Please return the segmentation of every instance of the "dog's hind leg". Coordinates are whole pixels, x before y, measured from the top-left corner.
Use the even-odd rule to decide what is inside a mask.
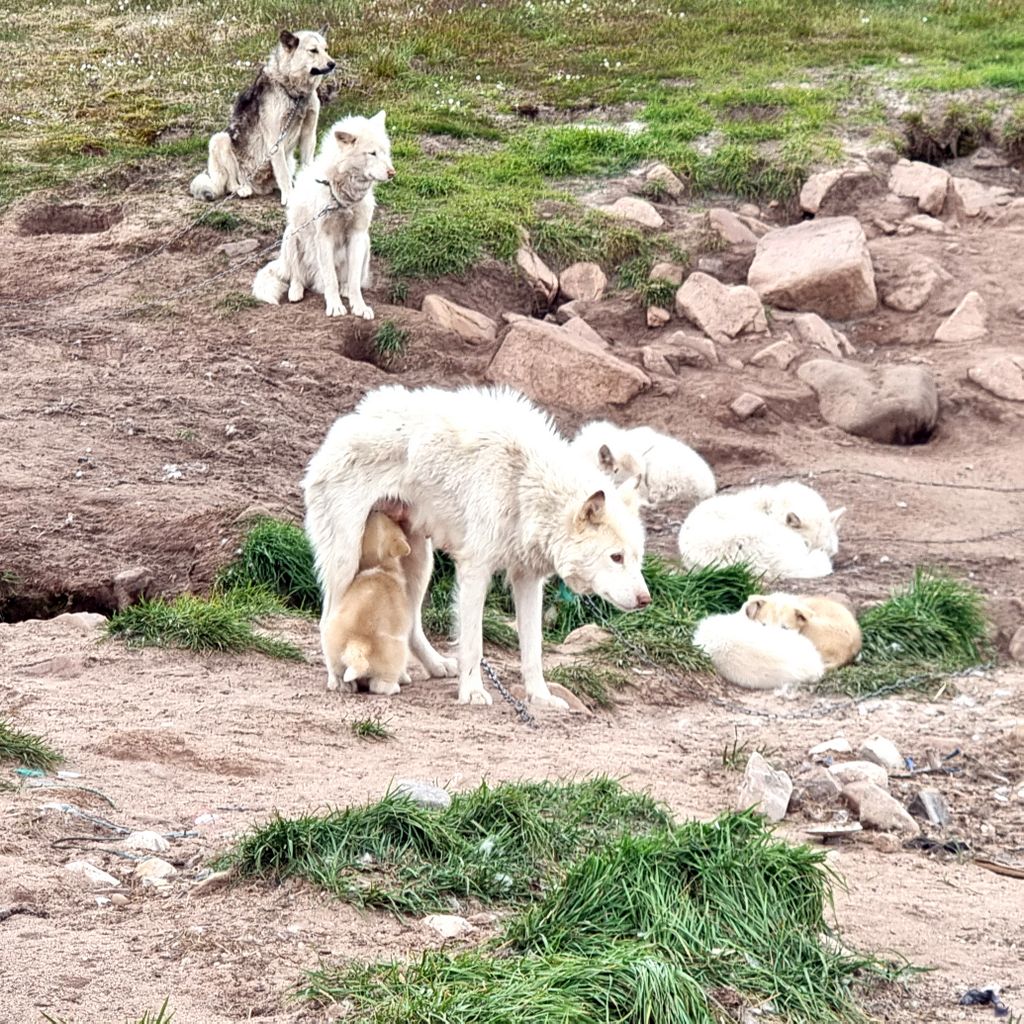
[[[458,703],[490,705],[493,700],[483,686],[481,674],[481,662],[483,654],[482,624],[484,607],[491,580],[492,574],[486,567],[462,565],[457,567],[458,658],[459,672]]]
[[[514,575],[510,579],[516,611],[516,626],[519,638],[521,662],[521,673],[528,701],[568,710],[568,704],[561,698],[553,696],[550,692],[543,675],[542,650],[543,577]]]
[[[411,551],[403,560],[412,625],[409,640],[410,650],[432,678],[452,677],[457,675],[458,667],[455,659],[441,656],[435,649],[425,635],[422,624],[422,606],[429,584],[433,567],[433,550],[429,539],[421,534],[413,532],[408,538]]]

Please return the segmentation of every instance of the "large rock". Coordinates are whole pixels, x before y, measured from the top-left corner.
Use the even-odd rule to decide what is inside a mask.
[[[674,174],[668,166],[662,163],[656,163],[648,169],[645,176],[647,181],[657,183],[669,197],[677,201],[685,195],[686,188],[682,181]]]
[[[546,305],[552,303],[557,295],[559,284],[558,277],[547,265],[531,247],[523,245],[517,250],[516,261],[518,266]]]
[[[759,367],[772,367],[785,371],[801,354],[801,349],[793,343],[792,338],[786,335],[751,356],[749,361],[751,365]]]
[[[892,283],[882,294],[882,301],[885,306],[901,312],[916,312],[925,306],[938,286],[951,280],[951,275],[932,259],[924,257],[910,260],[894,276]]]
[[[682,352],[689,353],[693,355],[697,361],[694,365],[716,365],[719,361],[718,353],[713,341],[702,335],[693,335],[683,331],[676,331],[665,340],[666,345],[671,345]]]
[[[752,289],[742,285],[726,286],[713,277],[698,271],[691,274],[676,293],[676,312],[698,326],[716,343],[728,343],[745,331],[763,332],[768,328],[761,300]]]
[[[747,281],[764,302],[786,309],[816,312],[825,318],[845,319],[868,313],[875,309],[877,301],[872,264],[864,233],[859,222],[853,216],[818,219],[771,231],[759,240]]]
[[[810,385],[817,393],[820,413],[827,422],[851,434],[888,444],[917,444],[928,441],[936,425],[938,416],[938,395],[932,374],[927,368],[914,365],[884,366],[878,369],[821,359],[804,363],[797,372],[798,377]]]
[[[620,359],[597,345],[559,326],[541,321],[519,321],[511,326],[487,371],[488,380],[507,384],[523,392],[538,402],[581,411],[597,410],[608,404],[624,404],[651,384],[650,378],[637,367]]]
[[[649,280],[662,280],[678,286],[682,284],[686,272],[684,267],[679,264],[671,262],[658,262],[653,265],[649,275]]]
[[[497,332],[497,323],[489,317],[479,312],[455,303],[438,294],[428,294],[422,301],[422,312],[439,326],[457,335],[470,344],[486,344],[495,341]]]
[[[987,309],[984,300],[978,292],[972,291],[967,293],[948,318],[936,330],[934,340],[941,342],[966,342],[979,340],[987,336]]]
[[[822,172],[810,176],[800,192],[800,208],[811,214],[827,216],[851,212],[861,206],[866,199],[883,191],[883,186],[873,173],[869,165],[859,162],[846,167]]]
[[[987,186],[973,179],[957,177],[953,177],[952,182],[955,193],[966,217],[982,216],[986,218],[994,217],[1001,212],[1001,208],[1010,202],[1011,190],[1001,186]]]
[[[610,205],[597,207],[601,212],[617,219],[629,221],[651,229],[661,228],[664,224],[664,219],[650,202],[634,196],[623,196]]]
[[[738,793],[736,807],[741,810],[753,807],[771,821],[781,821],[785,816],[793,789],[792,781],[787,773],[773,769],[760,753],[755,751],[750,755]]]
[[[970,368],[967,375],[970,380],[996,396],[1005,399],[1024,402],[1024,355],[1006,353]]]
[[[563,329],[586,341],[590,342],[604,349],[610,348],[608,342],[585,320],[579,316],[569,318],[563,325]]]
[[[899,801],[882,789],[870,782],[855,782],[845,786],[842,794],[844,799],[865,827],[885,832],[894,832],[905,835],[912,836],[919,834],[921,828]]]
[[[937,215],[941,212],[945,203],[951,177],[947,171],[927,163],[902,159],[898,161],[890,170],[889,189],[900,196],[916,199],[919,209],[926,214]]]
[[[607,286],[607,278],[599,265],[592,262],[578,262],[564,269],[559,277],[559,285],[562,293],[568,301],[598,299],[603,296]]]

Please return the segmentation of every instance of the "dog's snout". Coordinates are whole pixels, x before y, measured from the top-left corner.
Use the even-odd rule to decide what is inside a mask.
[[[329,60],[327,64],[327,71],[330,72],[336,68],[336,64],[333,60]]]
[[[651,604],[651,597],[649,593],[645,591],[636,595],[636,601],[637,607],[641,609],[645,608]]]
[[[394,179],[396,172],[393,166],[387,169],[387,175],[388,179]]]

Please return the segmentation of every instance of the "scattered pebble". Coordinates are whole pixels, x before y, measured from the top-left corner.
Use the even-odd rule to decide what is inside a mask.
[[[417,780],[400,779],[396,781],[391,790],[393,794],[408,797],[411,801],[424,807],[442,809],[449,807],[451,803],[451,796],[447,791],[435,785]]]

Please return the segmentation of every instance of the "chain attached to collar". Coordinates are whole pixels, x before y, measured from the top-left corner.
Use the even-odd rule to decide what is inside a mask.
[[[538,723],[523,701],[513,696],[500,680],[496,672],[486,659],[481,659],[481,666],[492,684],[499,694],[513,709],[520,720],[529,727],[533,729],[538,728]]]

